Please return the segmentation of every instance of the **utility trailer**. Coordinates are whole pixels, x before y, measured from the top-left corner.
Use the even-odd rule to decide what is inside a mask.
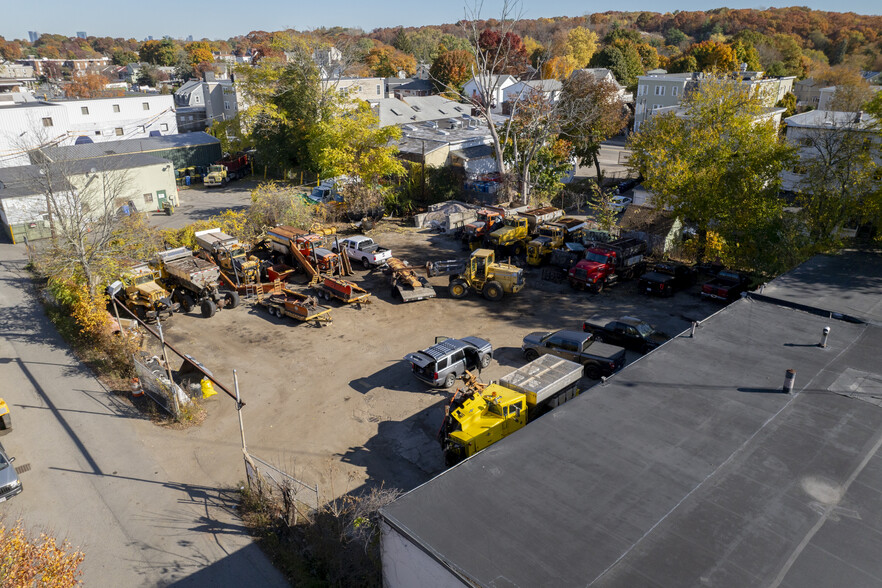
[[[389,275],[393,298],[398,297],[404,302],[410,302],[435,298],[437,293],[426,278],[417,275],[406,261],[390,257],[387,261],[387,271]]]
[[[332,322],[331,314],[331,308],[319,305],[315,297],[306,295],[289,290],[279,288],[268,296],[263,296],[258,299],[258,304],[265,307],[270,315],[278,317],[290,317],[301,322],[311,322],[318,326]]]
[[[328,301],[332,299],[336,299],[346,304],[365,303],[370,302],[370,293],[356,284],[347,280],[335,277],[325,277],[311,288],[316,291],[317,295]]]

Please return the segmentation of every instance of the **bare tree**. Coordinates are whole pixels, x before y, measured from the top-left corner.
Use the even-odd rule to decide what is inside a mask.
[[[120,224],[119,210],[131,200],[134,195],[129,173],[129,156],[120,156],[81,161],[55,160],[41,147],[30,152],[34,164],[16,168],[17,181],[28,186],[45,200],[45,213],[50,224],[51,241],[44,251],[43,262],[48,274],[59,276],[80,276],[88,287],[91,295],[95,295],[102,280],[101,271],[122,254],[116,231]]]

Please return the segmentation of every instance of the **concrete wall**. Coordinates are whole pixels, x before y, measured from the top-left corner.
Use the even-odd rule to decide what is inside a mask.
[[[385,522],[381,522],[381,549],[383,582],[384,588],[407,588],[420,587],[445,588],[461,588],[466,585],[438,562],[397,532]]]

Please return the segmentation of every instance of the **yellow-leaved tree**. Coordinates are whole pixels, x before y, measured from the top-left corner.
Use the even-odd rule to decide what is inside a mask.
[[[24,528],[20,519],[11,528],[0,522],[0,586],[7,587],[35,586],[67,588],[80,585],[81,572],[78,568],[84,559],[84,553],[74,550],[68,542],[62,542],[42,532],[36,537],[31,536]]]

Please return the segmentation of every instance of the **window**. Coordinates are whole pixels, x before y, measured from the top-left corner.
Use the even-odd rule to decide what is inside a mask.
[[[46,118],[42,118],[42,123],[44,127],[52,127],[53,125],[53,121],[51,117],[44,117]]]
[[[120,111],[120,106],[117,104],[113,104],[113,112],[115,113],[119,113]]]
[[[230,110],[230,104],[227,100],[226,102],[225,100],[224,105],[225,110]]]
[[[151,193],[147,193],[143,194],[144,203],[152,203],[153,201],[153,194]]]
[[[451,360],[453,364],[454,363],[461,361],[464,359],[464,352],[461,350],[459,350],[455,352],[454,353]]]
[[[664,96],[665,94],[665,87],[663,86],[656,86],[655,89],[655,95],[660,96]]]
[[[117,128],[115,128],[115,134],[118,136],[122,136],[124,133],[123,128],[119,127]]]
[[[638,86],[638,96],[641,96],[646,95],[647,91],[647,86],[642,84]]]
[[[149,102],[143,102],[142,105],[143,110],[147,111],[151,109],[150,108]]]
[[[161,130],[164,131],[168,131],[168,124],[164,123],[162,123],[161,126]]]
[[[381,94],[381,86],[378,84],[376,87],[376,92],[378,95]]]
[[[200,102],[200,100],[199,96],[196,96],[195,98],[195,102],[198,103]]]
[[[102,131],[98,130],[93,133],[97,136],[100,136],[101,134],[101,132]]]
[[[145,133],[146,131],[145,126],[141,125],[140,124],[137,128],[138,132],[141,133]]]
[[[679,88],[675,86],[671,88],[673,89],[672,90],[671,95],[674,96],[678,96],[678,94]]]
[[[89,111],[88,107],[83,106],[82,108],[81,106],[81,114],[84,115],[89,115]]]

